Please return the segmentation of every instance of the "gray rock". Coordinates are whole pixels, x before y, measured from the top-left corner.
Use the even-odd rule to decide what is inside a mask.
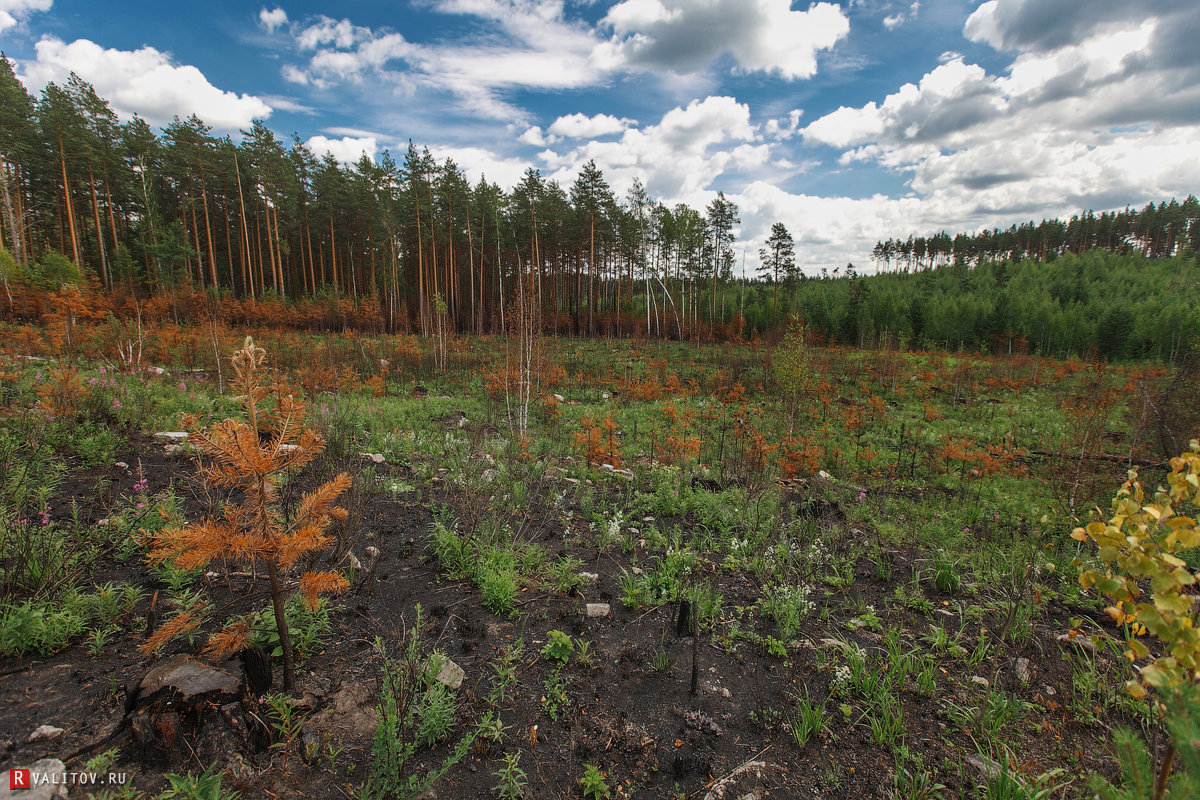
[[[710,718],[706,716],[699,711],[689,711],[684,714],[686,726],[718,737],[723,735],[723,731],[720,725]]]
[[[609,603],[587,603],[585,609],[585,613],[588,618],[604,618],[610,616],[611,610]]]
[[[579,572],[578,576],[589,583],[594,583],[598,581],[599,577],[598,573],[584,572]]]
[[[984,688],[988,688],[989,682],[987,679],[980,676],[972,676],[970,680],[972,684],[978,685]]]
[[[29,766],[30,788],[11,789],[11,769],[0,774],[0,800],[54,800],[64,800],[69,797],[69,787],[66,781],[66,766],[61,760],[47,758],[38,761]]]
[[[343,683],[333,698],[332,704],[334,713],[328,716],[335,727],[345,727],[359,735],[369,735],[376,729],[378,721],[376,713],[373,707],[369,691],[365,686]],[[314,715],[317,719],[323,715]]]
[[[378,465],[385,463],[385,458],[382,454],[376,453],[369,453],[365,452],[359,454],[362,458]]]
[[[1021,657],[1016,659],[1015,666],[1015,673],[1019,680],[1024,684],[1028,684],[1031,680],[1030,665],[1029,659]]]
[[[27,742],[33,742],[43,740],[51,741],[59,738],[65,733],[65,729],[46,724],[42,724],[29,735]]]
[[[611,473],[615,471],[614,466],[610,463],[604,463],[600,465],[602,471]]]
[[[1096,649],[1096,644],[1089,635],[1081,633],[1073,636],[1069,633],[1064,633],[1056,636],[1056,641],[1063,644],[1073,644],[1094,653]]]
[[[989,757],[979,753],[974,753],[967,756],[966,763],[976,770],[980,775],[981,779],[988,781],[995,780],[1003,771],[1002,766]]]
[[[558,403],[564,403],[565,401],[565,397],[560,394],[555,393],[553,396]]]
[[[162,440],[173,443],[181,443],[187,440],[188,436],[187,432],[183,431],[163,431],[154,433],[155,437]]]
[[[456,690],[460,688],[465,678],[465,671],[458,665],[450,659],[446,658],[442,662],[441,667],[436,678],[436,680],[451,689]]]

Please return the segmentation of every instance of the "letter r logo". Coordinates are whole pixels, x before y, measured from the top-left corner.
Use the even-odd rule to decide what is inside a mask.
[[[9,771],[10,777],[9,784],[9,790],[28,789],[31,787],[30,780],[30,771],[26,768],[14,768]]]

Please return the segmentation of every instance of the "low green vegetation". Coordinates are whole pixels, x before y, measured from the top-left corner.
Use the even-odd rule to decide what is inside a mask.
[[[865,352],[815,346],[798,326],[778,348],[563,340],[540,341],[541,359],[570,366],[540,393],[523,435],[493,379],[506,351],[490,338],[453,339],[440,367],[431,352],[402,357],[389,337],[335,338],[265,331],[257,340],[278,357],[269,382],[304,397],[326,449],[313,463],[279,476],[281,520],[311,489],[347,469],[347,522],[329,525],[327,547],[299,568],[337,567],[351,591],[309,603],[292,594],[282,610],[302,687],[328,649],[363,666],[377,725],[373,745],[307,731],[314,716],[291,694],[265,695],[259,708],[273,742],[260,766],[302,775],[362,798],[413,798],[451,778],[502,798],[536,797],[547,769],[576,797],[620,797],[675,784],[692,794],[711,776],[687,772],[701,741],[760,740],[774,766],[818,764],[830,787],[911,797],[1150,797],[1164,774],[1160,797],[1187,798],[1194,653],[1185,601],[1193,584],[1195,492],[1188,459],[1167,463],[1150,415],[1180,372],[1160,366],[921,352]],[[179,347],[164,376],[112,370],[82,356],[57,366],[10,360],[0,423],[0,657],[32,666],[78,652],[98,664],[120,664],[150,632],[187,620],[156,654],[194,653],[211,634],[243,622],[246,642],[282,656],[277,616],[250,592],[259,576],[250,561],[202,567],[144,561],[157,540],[227,501],[205,495],[205,483],[138,466],[141,455],[190,470],[195,453],[146,435],[176,428],[181,411],[214,421],[239,413],[202,350]],[[426,611],[399,607],[403,623],[372,618],[372,596],[389,579],[419,588]],[[623,685],[638,686],[640,705],[670,696],[672,707],[641,729],[618,722]],[[155,786],[175,796],[228,796],[229,777],[203,772]],[[1132,462],[1145,465],[1110,513],[1100,514]],[[449,660],[471,666],[461,686],[438,678]],[[574,761],[557,758],[573,734],[592,749]],[[328,382],[330,364],[340,362],[358,378]],[[378,534],[371,525],[402,517],[401,533]],[[376,572],[368,548],[384,552],[386,579]],[[1175,741],[1172,773],[1162,764],[1167,740]],[[871,761],[874,784],[848,765]],[[133,415],[110,420],[114,398]],[[702,702],[733,710],[719,719]],[[408,358],[404,372],[378,366]],[[376,646],[347,651],[356,639]]]

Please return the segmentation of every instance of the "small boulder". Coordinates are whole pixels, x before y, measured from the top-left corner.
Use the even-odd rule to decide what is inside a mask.
[[[610,616],[611,610],[609,603],[588,603],[585,607],[585,613],[588,618],[605,618]]]
[[[1088,634],[1071,632],[1056,635],[1056,641],[1063,644],[1074,644],[1082,648],[1091,652],[1095,652],[1096,648],[1096,644]]]
[[[65,729],[46,724],[42,724],[29,735],[27,742],[33,742],[43,740],[51,741],[59,738],[65,733]]]
[[[989,682],[987,679],[980,676],[972,676],[970,680],[974,684],[982,687],[983,688],[989,688]]]
[[[436,680],[451,689],[456,690],[460,688],[465,678],[465,671],[452,660],[445,658],[442,662]]]
[[[1021,682],[1025,684],[1029,683],[1031,679],[1030,666],[1030,662],[1028,658],[1016,658],[1015,667],[1015,671],[1016,675]]]
[[[999,763],[987,756],[979,753],[974,753],[967,756],[966,763],[975,769],[979,774],[981,779],[985,781],[990,781],[994,780],[1001,774],[1003,770]]]
[[[382,454],[376,453],[367,453],[366,452],[359,454],[362,458],[378,465],[385,463],[385,458]]]
[[[181,443],[186,441],[188,437],[187,431],[161,431],[154,434],[155,438],[171,443]]]

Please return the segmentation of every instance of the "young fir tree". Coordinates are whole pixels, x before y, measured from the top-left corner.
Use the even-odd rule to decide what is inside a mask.
[[[285,615],[285,583],[300,558],[323,549],[331,542],[326,530],[332,520],[346,517],[346,511],[333,503],[352,483],[345,472],[302,497],[290,515],[279,505],[278,488],[281,476],[310,462],[324,448],[324,441],[316,431],[304,427],[305,405],[289,395],[281,399],[273,413],[259,408],[268,393],[258,377],[266,352],[247,337],[242,348],[233,354],[235,391],[244,396],[245,419],[227,419],[204,428],[197,414],[183,417],[190,444],[212,462],[200,466],[199,473],[211,487],[239,491],[240,502],[228,501],[221,517],[163,531],[153,542],[148,557],[153,562],[171,562],[185,571],[221,558],[266,566],[282,657],[285,690],[291,691],[294,677],[293,651]],[[216,658],[244,647],[251,635],[251,614],[233,620],[209,640],[204,652]],[[340,573],[328,571],[306,571],[298,577],[299,593],[311,609],[321,594],[342,591],[349,585]],[[143,646],[151,651],[172,637],[200,624],[197,616],[184,612],[160,628]],[[267,428],[267,436],[260,436],[260,426]]]

